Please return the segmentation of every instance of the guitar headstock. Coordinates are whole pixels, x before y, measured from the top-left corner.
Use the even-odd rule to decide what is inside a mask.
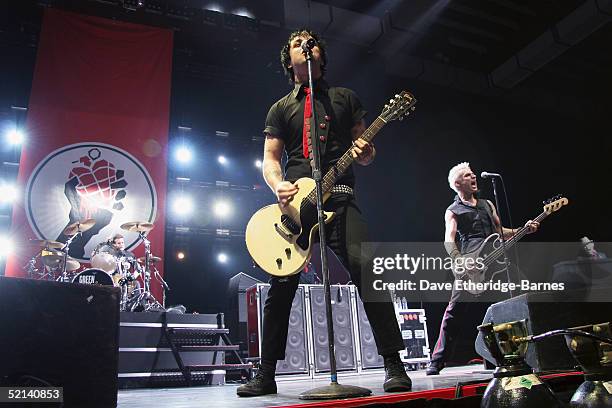
[[[550,214],[557,211],[561,208],[569,203],[568,199],[559,195],[557,195],[543,202],[544,206],[543,208],[545,213]]]
[[[409,91],[403,91],[399,94],[396,94],[385,106],[380,116],[386,123],[397,119],[402,120],[406,116],[410,114],[410,112],[415,110],[416,99]]]

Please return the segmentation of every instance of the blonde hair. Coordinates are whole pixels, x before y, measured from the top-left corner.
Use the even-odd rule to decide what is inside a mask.
[[[455,182],[457,181],[463,170],[471,168],[469,162],[461,162],[450,169],[448,176],[448,180],[450,188],[456,192],[458,192],[457,187],[456,189]]]

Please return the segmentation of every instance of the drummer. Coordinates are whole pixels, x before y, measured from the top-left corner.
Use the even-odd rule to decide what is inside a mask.
[[[101,244],[101,247],[97,249],[97,252],[104,253],[108,253],[112,255],[117,259],[123,259],[124,274],[128,273],[129,278],[129,281],[134,281],[136,290],[140,288],[140,284],[136,279],[139,277],[140,267],[136,261],[135,255],[130,251],[125,250],[125,239],[123,235],[119,233],[117,233],[105,242]],[[133,269],[132,273],[127,272],[131,269]]]
[[[125,250],[125,239],[123,235],[118,233],[113,235],[109,241],[110,244],[115,253],[114,255],[120,257],[122,256],[131,259],[136,259],[133,253]]]

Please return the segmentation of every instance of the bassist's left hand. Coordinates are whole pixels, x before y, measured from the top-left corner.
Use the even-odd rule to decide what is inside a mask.
[[[539,227],[539,222],[531,220],[528,220],[525,224],[525,228],[527,228],[529,234],[533,233],[537,231]]]

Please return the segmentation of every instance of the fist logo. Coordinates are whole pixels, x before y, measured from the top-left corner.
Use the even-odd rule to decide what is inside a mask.
[[[125,198],[127,183],[124,178],[124,171],[116,169],[115,165],[102,158],[100,150],[96,148],[91,148],[86,156],[80,157],[78,161],[73,162],[74,166],[71,170],[64,188],[64,193],[70,204],[69,224],[91,218],[95,219],[96,223],[93,227],[74,239],[70,247],[69,255],[82,260],[84,253],[84,248],[92,237],[97,234],[103,228],[110,224],[114,211],[121,211],[124,207],[121,201]],[[62,242],[66,241],[68,237],[62,232],[57,239]]]

